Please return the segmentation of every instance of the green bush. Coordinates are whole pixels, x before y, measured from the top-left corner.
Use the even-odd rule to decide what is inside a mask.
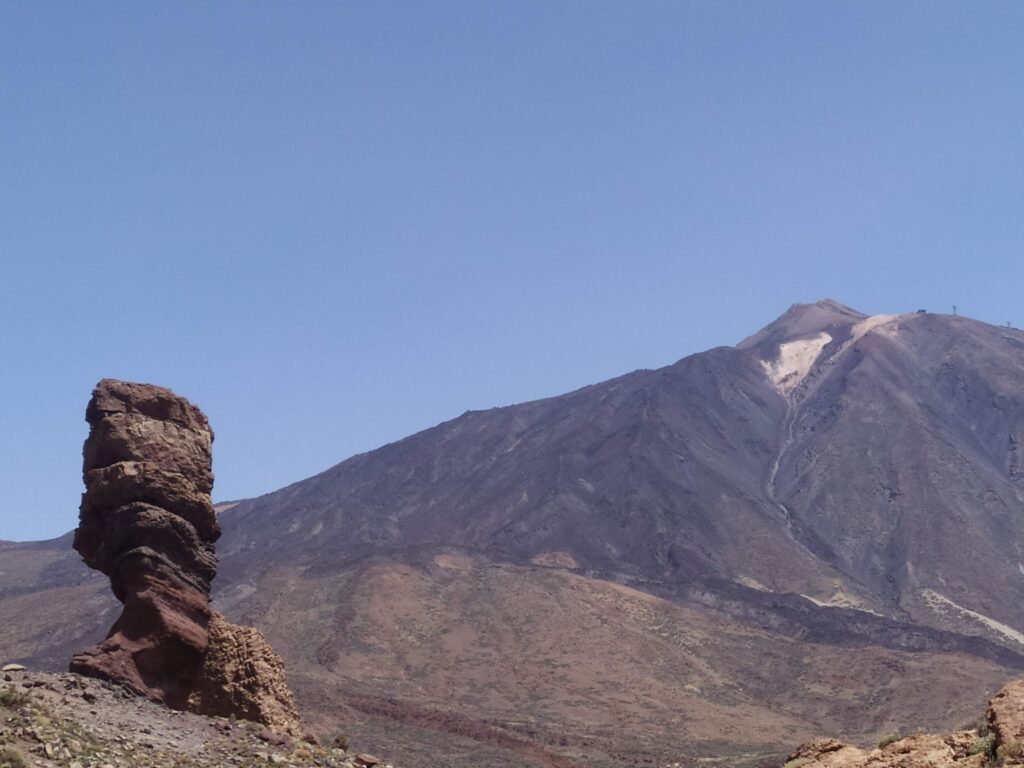
[[[7,686],[0,690],[0,706],[8,708],[14,708],[20,706],[27,698],[26,694],[20,692],[13,687]]]
[[[900,740],[902,738],[898,731],[890,734],[882,738],[877,744],[878,748],[883,748],[895,742]]]
[[[26,762],[19,752],[10,748],[0,748],[0,768],[26,768]]]
[[[988,733],[976,740],[972,745],[968,751],[969,755],[985,754],[990,759],[995,757],[996,742],[994,734]]]
[[[785,763],[784,768],[800,768],[810,762],[809,758],[803,757],[805,758],[797,758],[789,761]]]

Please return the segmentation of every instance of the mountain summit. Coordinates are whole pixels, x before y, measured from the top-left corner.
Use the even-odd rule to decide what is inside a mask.
[[[831,299],[824,299],[813,304],[794,304],[777,319],[737,345],[740,349],[756,347],[764,343],[776,343],[826,331],[830,329],[847,327],[864,320],[867,316]]]

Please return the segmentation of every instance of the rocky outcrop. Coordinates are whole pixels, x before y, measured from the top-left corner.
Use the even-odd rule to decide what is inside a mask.
[[[986,718],[993,735],[996,753],[1003,765],[1024,765],[1024,679],[1008,683],[991,701],[986,714]]]
[[[148,385],[103,379],[94,391],[85,415],[91,429],[84,447],[84,492],[74,546],[87,564],[109,576],[114,594],[125,606],[104,642],[72,658],[71,671],[121,682],[134,690],[181,710],[195,686],[208,641],[209,594],[216,567],[214,543],[221,534],[209,496],[213,485],[212,462],[213,433],[202,411],[168,390]]]
[[[958,768],[982,768],[987,758],[984,749],[985,743],[976,731],[963,731],[944,738],[930,734],[919,734],[895,741],[872,750],[866,750],[845,744],[834,739],[820,739],[801,746],[785,765],[789,768],[896,768],[940,768],[954,765]]]
[[[218,612],[214,614],[208,626],[209,641],[197,685],[188,702],[189,709],[206,714],[227,716],[231,715],[267,724],[277,729],[288,730],[298,721],[298,715],[285,679],[283,661],[256,629],[229,624]]]
[[[255,629],[234,627],[210,609],[209,598],[216,567],[214,544],[221,533],[211,501],[213,433],[204,414],[185,399],[162,387],[103,379],[95,389],[85,415],[91,429],[83,450],[85,486],[74,546],[87,564],[109,576],[114,595],[123,603],[123,611],[102,643],[72,658],[71,671],[116,682],[171,707],[212,714],[235,715],[287,729],[298,723],[280,660]]]
[[[961,730],[946,736],[919,733],[903,738],[884,739],[876,749],[863,749],[832,739],[818,739],[801,745],[786,762],[785,768],[946,768],[982,768],[989,765],[1008,766],[1024,766],[1024,680],[1016,680],[1007,684],[991,701],[985,717],[976,728]]]

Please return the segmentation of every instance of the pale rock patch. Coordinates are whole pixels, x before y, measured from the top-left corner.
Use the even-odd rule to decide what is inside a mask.
[[[444,553],[434,556],[434,564],[441,568],[458,572],[467,573],[474,569],[475,564],[472,558],[464,555],[451,553]]]
[[[897,321],[901,319],[903,315],[895,314],[879,314],[867,318],[853,325],[851,332],[852,335],[851,342],[855,342],[868,333],[879,329],[884,330],[893,336],[897,335],[898,331]]]
[[[531,560],[532,564],[543,567],[554,568],[574,569],[579,567],[578,563],[570,553],[566,551],[551,551],[537,554]]]
[[[923,589],[921,595],[931,608],[938,613],[942,613],[951,609],[965,616],[978,622],[1020,645],[1024,647],[1024,633],[983,614],[971,610],[961,606],[949,598],[931,589]]]
[[[772,590],[763,584],[752,578],[747,576],[740,576],[734,579],[734,581],[739,584],[762,592],[772,592]]]
[[[822,332],[809,338],[785,342],[780,345],[777,358],[772,361],[760,361],[768,376],[778,391],[784,395],[788,395],[804,380],[823,349],[833,339],[827,332]]]
[[[823,600],[800,592],[800,596],[820,607],[832,607],[856,610],[878,616],[882,615],[881,614],[864,604],[856,595],[852,595],[842,590],[836,590],[830,598]]]

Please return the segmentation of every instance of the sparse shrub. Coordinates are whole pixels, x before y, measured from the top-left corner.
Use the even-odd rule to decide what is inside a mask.
[[[14,708],[19,706],[25,702],[27,695],[12,687],[8,686],[0,690],[0,706],[7,708]]]
[[[898,741],[902,738],[898,731],[890,734],[882,738],[877,744],[878,748],[883,748]]]
[[[1008,740],[998,746],[995,753],[996,761],[1001,764],[1008,759],[1020,758],[1024,753],[1024,745],[1020,742],[1012,740]]]
[[[789,761],[785,763],[784,768],[800,768],[810,762],[810,759],[805,757],[800,757]]]
[[[306,742],[310,745],[314,747],[322,747],[321,742],[319,737],[315,733],[311,732],[307,732],[302,735],[301,739]]]
[[[995,757],[996,745],[995,734],[988,733],[978,738],[972,745],[968,751],[969,755],[985,754],[989,761]]]
[[[0,768],[26,768],[26,762],[20,753],[12,748],[0,748]]]
[[[338,735],[333,738],[332,742],[332,746],[337,749],[347,751],[349,746],[349,741],[346,735]]]
[[[979,737],[985,737],[991,732],[990,725],[985,717],[981,717],[976,720],[966,723],[957,729],[959,731],[977,731]]]

